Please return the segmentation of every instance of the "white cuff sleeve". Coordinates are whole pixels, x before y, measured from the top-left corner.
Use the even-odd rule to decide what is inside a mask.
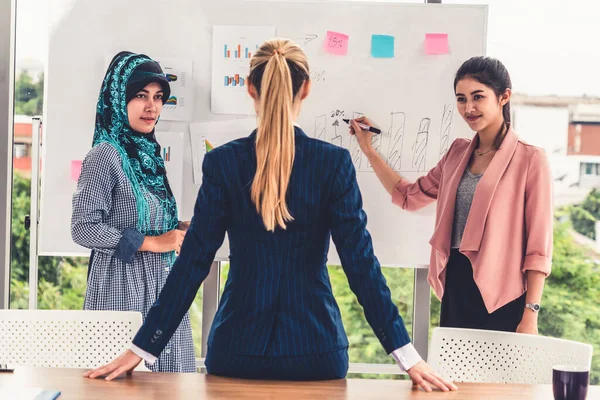
[[[140,357],[150,365],[154,364],[157,359],[155,356],[141,349],[133,344],[132,343],[130,350],[135,354]]]
[[[401,369],[405,372],[411,368],[420,361],[423,360],[422,359],[414,347],[412,343],[409,343],[404,346],[395,350],[391,354]]]

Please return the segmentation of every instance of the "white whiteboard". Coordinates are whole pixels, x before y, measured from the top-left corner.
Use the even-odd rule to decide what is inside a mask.
[[[456,112],[452,83],[454,74],[462,62],[472,56],[485,54],[487,27],[487,6],[481,6],[325,1],[218,1],[181,0],[177,2],[130,0],[78,1],[64,0],[63,15],[51,22],[45,110],[40,238],[40,254],[85,254],[89,253],[73,243],[70,236],[71,197],[76,185],[68,179],[70,160],[82,159],[90,148],[97,95],[104,72],[104,57],[125,49],[145,53],[152,57],[185,57],[194,61],[195,108],[191,120],[196,122],[246,117],[217,115],[210,113],[212,29],[214,25],[251,25],[276,26],[278,36],[294,39],[305,48],[313,74],[313,92],[305,103],[299,122],[307,134],[332,140],[338,128],[346,141],[347,127],[342,123],[336,129],[331,113],[339,110],[352,117],[358,113],[367,114],[381,126],[385,143],[388,130],[403,127],[402,163],[398,169],[411,180],[434,166],[441,156],[446,135],[449,143],[456,137],[471,137],[472,133]],[[433,230],[434,206],[410,215],[390,203],[391,199],[359,153],[353,152],[360,161],[358,177],[377,256],[383,265],[423,266],[428,264],[430,248],[428,242]],[[191,151],[187,149],[184,160],[183,197],[180,212],[181,218],[190,218],[199,186],[193,184]],[[321,47],[327,30],[346,33],[351,38],[347,57],[326,55]],[[395,35],[395,59],[373,59],[370,54],[371,34]],[[424,49],[424,38],[426,33],[448,33],[450,55],[426,56]],[[160,131],[189,132],[187,123],[160,121]],[[423,163],[412,164],[415,141],[426,144]],[[149,21],[156,21],[157,16],[162,16],[154,34],[149,41],[147,28]],[[228,245],[218,251],[218,259],[227,260]],[[332,245],[329,264],[339,263],[339,259]],[[189,136],[185,136],[185,147],[190,149]],[[354,150],[350,141],[343,145]]]

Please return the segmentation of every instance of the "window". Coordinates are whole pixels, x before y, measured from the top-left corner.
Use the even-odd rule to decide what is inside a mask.
[[[27,152],[27,147],[25,144],[19,143],[15,143],[14,147],[13,154],[15,158],[22,158],[26,156]]]
[[[591,175],[593,170],[593,164],[591,163],[585,163],[585,174],[587,175]]]
[[[586,175],[590,175],[599,176],[600,174],[600,164],[598,163],[582,163],[583,168],[585,176]]]

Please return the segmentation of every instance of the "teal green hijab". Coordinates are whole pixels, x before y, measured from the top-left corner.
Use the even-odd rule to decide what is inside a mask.
[[[167,178],[164,162],[161,156],[161,148],[155,137],[154,129],[151,133],[141,133],[133,130],[129,125],[127,110],[127,103],[137,92],[151,82],[158,82],[163,88],[163,105],[170,93],[169,84],[158,63],[145,55],[126,52],[121,52],[114,57],[106,73],[99,96],[97,106],[93,146],[103,143],[110,143],[121,156],[123,171],[131,183],[135,197],[138,216],[137,230],[147,236],[157,236],[178,228],[178,215],[177,206]],[[162,221],[151,221],[149,201],[154,203],[162,212]],[[174,261],[175,253],[166,253],[169,264]]]

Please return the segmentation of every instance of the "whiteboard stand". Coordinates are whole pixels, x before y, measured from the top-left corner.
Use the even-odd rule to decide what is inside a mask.
[[[30,215],[25,217],[24,223],[26,227],[30,231],[29,258],[29,310],[37,309],[38,285],[38,237],[39,215],[39,209],[38,205],[39,201],[40,169],[40,153],[41,141],[40,137],[42,128],[42,118],[38,116],[32,119],[32,144],[31,157],[32,163],[31,174]]]
[[[427,360],[428,356],[428,344],[430,321],[430,288],[427,280],[428,268],[415,268],[414,290],[413,299],[413,321],[412,334],[413,344],[423,360]]]
[[[220,273],[221,263],[217,261],[213,261],[210,271],[203,283],[202,318],[202,334],[201,357],[205,359],[207,351],[207,343],[210,331],[210,329],[218,307],[220,295]]]

